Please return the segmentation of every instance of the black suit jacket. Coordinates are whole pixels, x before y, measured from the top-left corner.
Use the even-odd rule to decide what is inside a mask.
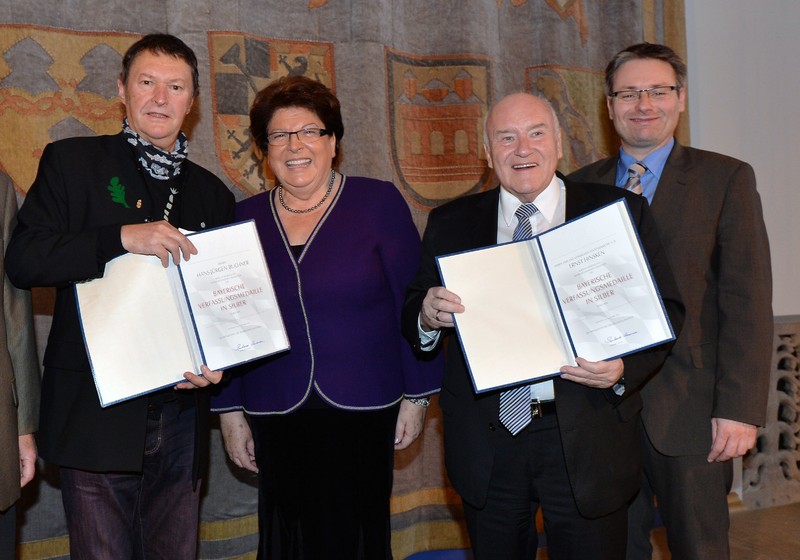
[[[755,425],[764,425],[769,387],[774,326],[771,306],[772,292],[769,244],[753,170],[747,163],[719,154],[682,146],[676,142],[666,162],[651,208],[687,311],[685,327],[665,363],[661,374],[643,389],[644,404],[643,421],[651,442],[661,453],[673,456],[708,453],[712,442],[711,417],[724,418]],[[614,184],[619,156],[615,155],[587,166],[570,175],[572,179],[594,183]]]
[[[131,146],[119,135],[68,139],[48,145],[43,152],[37,176],[18,215],[18,221],[6,254],[7,273],[12,282],[20,288],[55,286],[57,290],[53,319],[45,354],[38,444],[41,456],[48,461],[64,466],[94,471],[138,471],[142,466],[148,397],[144,396],[104,408],[100,407],[81,333],[73,284],[102,275],[106,261],[122,253],[120,229],[123,224],[141,223],[162,211],[153,207],[148,185]],[[173,209],[174,224],[189,230],[198,230],[225,224],[233,219],[234,196],[217,177],[187,160],[183,166],[183,181],[179,200]],[[202,457],[206,439],[208,404],[207,391],[193,391],[180,397],[186,406],[197,405],[197,457]],[[124,187],[124,203],[109,190],[111,184]],[[195,475],[201,463],[196,460]]]
[[[610,389],[601,390],[554,378],[557,417],[572,491],[580,511],[586,517],[598,517],[619,509],[639,488],[640,460],[638,450],[638,420],[642,403],[637,389],[657,372],[671,345],[664,345],[625,358],[626,391],[621,398]],[[484,505],[492,471],[495,442],[504,429],[498,422],[499,391],[475,394],[457,337],[449,337],[444,378],[440,399],[444,420],[445,458],[449,476],[455,488],[465,501],[476,507]],[[408,289],[403,318],[404,333],[413,344],[419,345],[417,319],[423,299],[429,288],[442,285],[434,259],[439,255],[496,244],[499,188],[491,191],[456,200],[431,212],[423,240],[423,253],[418,275]],[[580,185],[566,181],[566,220],[572,219],[623,197],[627,199],[674,328],[679,332],[682,322],[682,305],[646,202],[640,197],[610,187]]]

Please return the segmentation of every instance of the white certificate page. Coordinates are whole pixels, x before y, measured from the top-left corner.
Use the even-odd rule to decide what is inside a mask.
[[[539,250],[534,239],[528,241],[512,243],[441,257],[437,260],[444,286],[461,298],[466,311],[455,315],[455,323],[476,392],[480,392],[526,381],[541,379],[558,373],[560,366],[575,363],[561,331],[560,320],[551,302],[552,297],[547,281],[539,270],[533,253]]]
[[[254,221],[248,221],[188,236],[199,251],[188,261],[182,262],[179,268],[188,306],[205,363],[213,370],[226,368],[285,350],[289,344]]]
[[[577,356],[593,361],[603,360],[628,354],[672,339],[673,333],[625,203],[620,201],[583,216],[560,227],[541,234],[538,238],[557,300]]]
[[[200,363],[193,354],[187,331],[166,270],[157,257],[133,254],[126,254],[106,263],[104,277],[75,285],[84,339],[101,405],[105,406],[162,388],[172,386],[184,380],[183,375],[186,371],[199,373]]]

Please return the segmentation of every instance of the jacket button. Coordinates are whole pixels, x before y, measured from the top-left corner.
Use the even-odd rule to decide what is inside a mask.
[[[489,423],[489,427],[488,425],[490,431],[495,431],[496,429],[496,427],[494,423]]]

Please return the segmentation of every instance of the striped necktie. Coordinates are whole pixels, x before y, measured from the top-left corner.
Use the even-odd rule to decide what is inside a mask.
[[[647,171],[647,167],[641,162],[635,162],[628,168],[628,178],[624,187],[625,189],[637,194],[642,195],[642,190],[641,179],[643,174]]]
[[[530,385],[525,385],[504,391],[500,394],[499,419],[501,424],[507,428],[511,434],[515,435],[529,424],[531,420],[531,400]],[[513,240],[517,241],[534,237],[530,219],[539,210],[531,203],[524,203],[516,210],[515,215],[518,219],[518,223],[513,234]]]
[[[524,203],[519,206],[515,212],[515,216],[518,218],[518,223],[513,233],[512,240],[517,241],[527,239],[533,237],[533,231],[530,219],[534,214],[538,212],[538,208],[532,203]]]

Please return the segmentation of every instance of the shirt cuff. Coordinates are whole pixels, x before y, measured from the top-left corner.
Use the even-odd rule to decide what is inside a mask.
[[[420,349],[423,351],[430,351],[434,349],[438,341],[441,334],[439,330],[430,331],[426,331],[422,328],[419,316],[417,322],[420,344]]]

